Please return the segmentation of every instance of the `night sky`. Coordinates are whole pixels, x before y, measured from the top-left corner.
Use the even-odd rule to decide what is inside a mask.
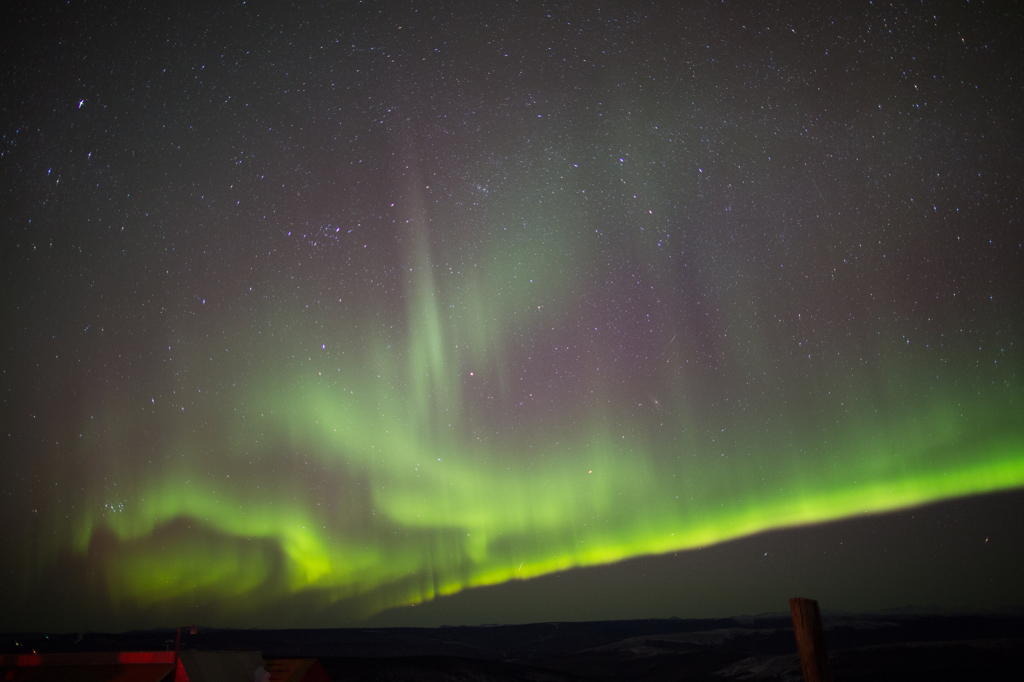
[[[1018,540],[1024,536],[1024,325],[1022,16],[982,3],[680,3],[330,2],[72,3],[6,3],[0,79],[0,348],[0,627],[82,629],[169,625],[308,626],[720,615],[787,609],[788,596],[831,597],[822,606],[854,610],[924,603],[953,609],[1024,605]]]

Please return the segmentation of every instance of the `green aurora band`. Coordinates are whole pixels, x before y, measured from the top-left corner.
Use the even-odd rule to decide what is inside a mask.
[[[279,600],[300,598],[324,607],[341,606],[352,619],[466,589],[645,555],[700,547],[775,528],[814,523],[1024,485],[1024,446],[1018,385],[974,368],[935,374],[936,349],[871,331],[850,342],[827,332],[815,358],[794,354],[774,329],[807,322],[749,319],[753,288],[720,296],[719,347],[709,354],[703,336],[679,318],[651,337],[637,365],[618,369],[607,339],[588,340],[585,331],[599,328],[583,305],[594,292],[558,265],[571,250],[560,229],[543,229],[512,242],[492,242],[458,263],[435,257],[422,220],[409,235],[401,312],[382,297],[358,312],[294,325],[289,340],[238,315],[223,342],[179,331],[173,367],[192,367],[189,404],[162,412],[154,398],[140,420],[135,396],[107,397],[83,418],[86,459],[101,462],[78,504],[54,514],[52,555],[67,549],[90,558],[114,607],[167,619],[195,600],[215,604],[222,623],[240,622]],[[824,355],[856,356],[870,334],[879,363],[822,361]],[[226,345],[246,345],[252,359],[243,370],[217,358]],[[637,307],[646,310],[670,294],[650,285]],[[561,362],[574,379],[568,389],[554,381]],[[573,273],[600,271],[599,258],[579,264]],[[149,466],[139,466],[141,450],[154,453]],[[529,375],[531,363],[543,363],[544,373]],[[197,388],[220,380],[217,393]]]

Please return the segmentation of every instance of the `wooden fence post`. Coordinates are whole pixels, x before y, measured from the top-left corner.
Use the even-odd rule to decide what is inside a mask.
[[[833,678],[827,650],[824,639],[824,633],[817,601],[803,598],[791,598],[790,603],[791,614],[794,626],[795,636],[805,682],[833,682]]]

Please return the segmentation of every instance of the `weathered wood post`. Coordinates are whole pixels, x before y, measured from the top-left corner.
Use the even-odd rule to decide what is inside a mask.
[[[824,639],[824,633],[817,601],[804,598],[791,598],[790,603],[791,615],[793,621],[797,646],[805,682],[833,682],[833,678],[827,650]]]

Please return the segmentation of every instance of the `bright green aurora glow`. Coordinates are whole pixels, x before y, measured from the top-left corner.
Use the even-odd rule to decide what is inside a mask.
[[[773,528],[817,522],[1024,485],[1024,443],[1019,426],[1004,420],[1017,387],[964,391],[962,376],[946,383],[913,367],[929,357],[898,349],[903,367],[793,359],[747,332],[748,356],[769,367],[807,361],[816,378],[801,380],[791,367],[758,376],[741,361],[716,376],[748,378],[724,389],[710,384],[694,337],[684,327],[649,344],[641,383],[606,369],[601,348],[582,338],[588,326],[574,311],[591,295],[532,253],[494,254],[485,267],[493,276],[465,277],[463,287],[443,284],[473,265],[437,269],[422,233],[407,269],[407,332],[396,326],[335,335],[304,330],[298,337],[324,339],[295,361],[252,369],[224,405],[195,401],[168,438],[163,464],[139,476],[113,499],[108,490],[74,518],[75,547],[85,554],[101,528],[117,538],[102,564],[111,598],[124,606],[173,608],[177,600],[201,597],[221,604],[225,617],[240,616],[286,596],[307,593],[361,615],[485,585],[641,555],[698,547]],[[578,378],[562,395],[552,386],[562,372]],[[530,377],[525,371],[539,354],[547,377]],[[538,251],[552,252],[540,238],[530,241]],[[722,339],[742,335],[726,323]],[[526,346],[515,343],[520,336],[544,341]],[[544,336],[568,325],[574,333]],[[502,272],[501,262],[521,264]]]

